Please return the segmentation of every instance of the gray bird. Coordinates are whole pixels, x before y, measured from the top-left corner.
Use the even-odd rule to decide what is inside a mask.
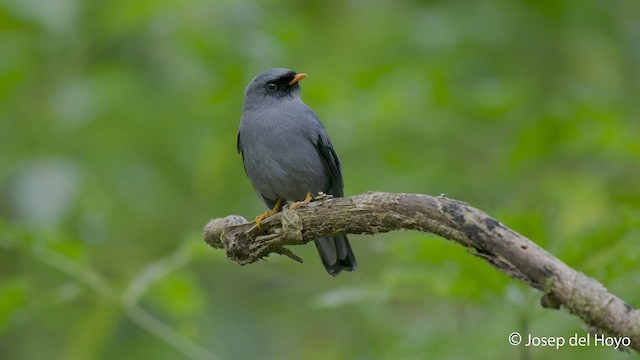
[[[266,205],[271,209],[256,218],[257,222],[280,211],[283,205],[289,202],[308,201],[320,192],[342,198],[344,189],[340,163],[323,125],[315,113],[301,100],[299,81],[308,75],[281,68],[275,68],[264,71],[253,79],[246,88],[244,106],[238,134],[237,151],[242,154],[245,171],[253,186]],[[341,235],[316,239],[315,243],[322,261],[328,273],[336,277],[342,270],[353,271],[356,267],[356,260],[346,236]]]

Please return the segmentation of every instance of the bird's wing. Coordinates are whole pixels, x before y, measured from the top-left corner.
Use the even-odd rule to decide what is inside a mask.
[[[237,152],[241,154],[243,161],[243,166],[246,174],[248,175],[246,166],[245,161],[244,153],[242,144],[241,141],[240,132],[239,130],[237,137]]]
[[[331,183],[327,193],[341,198],[343,195],[344,186],[342,176],[340,162],[337,155],[325,130],[322,128],[317,135],[316,146],[322,159],[330,173]]]
[[[245,161],[244,153],[243,151],[243,147],[241,141],[240,132],[239,130],[237,137],[237,152],[241,154],[243,161],[243,167],[245,171],[245,173],[248,177],[247,167]],[[262,196],[262,194],[258,194],[261,196]]]
[[[237,152],[239,153],[244,157],[242,149],[240,134],[239,130],[238,132],[237,137]]]

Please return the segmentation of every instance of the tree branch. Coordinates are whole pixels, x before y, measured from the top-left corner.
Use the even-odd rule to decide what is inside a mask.
[[[441,196],[435,197],[417,194],[370,192],[362,195],[340,198],[330,198],[326,196],[293,210],[288,209],[263,221],[260,228],[235,215],[209,221],[204,230],[204,240],[212,247],[225,249],[228,257],[242,265],[252,263],[272,253],[278,253],[292,258],[297,261],[302,260],[283,246],[290,245],[301,245],[323,236],[341,234],[372,234],[402,229],[409,229],[432,233],[457,242],[502,272],[544,293],[541,303],[544,307],[557,309],[562,306],[583,320],[588,326],[608,335],[619,337],[628,337],[632,348],[640,352],[640,312],[611,293],[599,282],[571,268],[542,248],[484,213],[462,202]]]

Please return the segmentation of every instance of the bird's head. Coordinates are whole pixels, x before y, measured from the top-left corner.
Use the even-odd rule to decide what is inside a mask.
[[[283,68],[273,68],[263,72],[254,78],[248,85],[245,90],[245,94],[246,100],[260,101],[264,100],[268,100],[272,98],[284,98],[288,97],[295,98],[299,98],[300,94],[300,87],[298,82],[307,76],[305,73],[297,73],[291,70]]]

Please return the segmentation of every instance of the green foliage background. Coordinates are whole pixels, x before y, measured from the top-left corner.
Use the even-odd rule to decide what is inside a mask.
[[[3,0],[0,4],[0,355],[3,359],[147,359],[211,358],[238,359],[463,359],[630,358],[627,354],[604,348],[529,348],[509,346],[506,338],[513,330],[540,336],[586,335],[582,322],[562,311],[542,310],[538,304],[540,294],[499,273],[458,246],[440,238],[411,232],[351,237],[360,265],[357,272],[332,278],[324,272],[312,245],[294,249],[305,258],[304,266],[278,256],[242,269],[202,242],[200,232],[207,219],[237,213],[249,218],[264,210],[244,174],[235,144],[244,87],[254,75],[269,67],[287,67],[310,74],[302,83],[304,99],[322,118],[343,163],[347,195],[371,190],[449,195],[486,211],[588,275],[595,277],[630,304],[640,307],[640,2],[634,0],[460,1],[332,1],[320,2],[220,0],[157,1]]]

